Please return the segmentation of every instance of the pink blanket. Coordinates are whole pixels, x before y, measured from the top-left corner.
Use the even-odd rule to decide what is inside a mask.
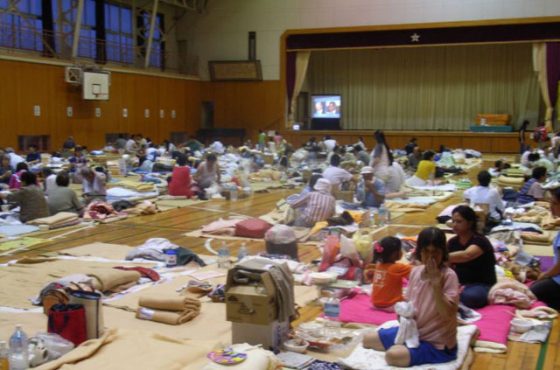
[[[492,342],[506,345],[507,343],[508,334],[510,330],[511,321],[514,317],[516,308],[512,306],[502,305],[490,305],[480,309],[475,310],[482,315],[482,319],[474,323],[480,329],[480,336],[477,340]]]
[[[369,295],[364,293],[361,293],[352,298],[341,301],[340,306],[339,321],[346,322],[363,323],[376,325],[380,325],[388,321],[397,319],[396,313],[390,313],[378,310],[372,307],[371,299]]]
[[[480,335],[479,340],[497,343],[506,345],[512,319],[514,318],[516,308],[512,306],[502,305],[490,305],[476,311],[482,315],[482,319],[474,323],[480,329]],[[339,321],[380,325],[388,321],[397,319],[397,315],[372,308],[371,300],[369,294],[361,293],[352,298],[341,301],[340,308]],[[543,305],[539,302],[535,302],[531,308]]]

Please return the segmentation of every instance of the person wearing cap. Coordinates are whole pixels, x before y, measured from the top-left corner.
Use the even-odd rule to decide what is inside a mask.
[[[385,201],[385,184],[374,176],[374,169],[370,166],[364,166],[360,172],[362,178],[357,187],[356,194],[356,198],[361,202],[364,207],[378,207]]]
[[[309,227],[313,227],[317,222],[326,220],[335,214],[335,205],[336,201],[331,192],[331,185],[330,181],[324,178],[319,178],[313,187],[314,191],[308,193],[303,196],[293,200],[288,200],[288,204],[297,212],[294,226]]]

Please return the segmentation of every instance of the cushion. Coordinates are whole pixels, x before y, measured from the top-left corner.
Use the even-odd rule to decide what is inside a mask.
[[[264,238],[265,233],[272,227],[272,225],[260,219],[256,218],[252,218],[240,222],[236,224],[235,229],[235,235],[241,237],[254,238],[259,239]]]

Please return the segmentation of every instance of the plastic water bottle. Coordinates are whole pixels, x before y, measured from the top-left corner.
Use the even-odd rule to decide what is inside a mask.
[[[29,365],[28,348],[28,337],[22,329],[22,325],[18,324],[14,332],[10,338],[9,342],[10,352],[10,370],[23,370],[28,369]]]
[[[10,370],[9,359],[9,350],[6,341],[0,341],[0,370]]]
[[[336,336],[337,332],[340,327],[340,322],[338,321],[340,313],[340,301],[333,293],[324,304],[324,315],[327,320],[325,323],[325,336],[329,337]]]
[[[237,186],[232,186],[230,190],[230,200],[234,202],[238,200],[238,191]]]
[[[243,242],[240,247],[238,251],[238,255],[237,256],[238,262],[242,260],[244,258],[249,255],[247,247],[245,242]]]
[[[225,241],[223,241],[221,246],[218,252],[218,268],[229,268],[230,262],[230,251]]]
[[[376,211],[378,211],[374,208],[370,208],[369,214],[370,220],[370,227],[372,227],[376,225]]]
[[[378,210],[378,212],[379,218],[378,216],[379,222],[379,226],[384,226],[388,223],[387,216],[387,210],[383,204],[381,204]]]

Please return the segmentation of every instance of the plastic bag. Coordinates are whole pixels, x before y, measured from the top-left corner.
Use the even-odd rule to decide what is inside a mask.
[[[361,258],[365,263],[370,263],[373,253],[373,241],[371,237],[368,233],[363,233],[359,230],[353,234],[353,240],[355,247]]]
[[[339,252],[340,246],[340,240],[338,236],[333,234],[327,235],[323,249],[323,253],[321,263],[318,271],[326,271],[334,262]]]
[[[35,337],[40,339],[43,343],[48,353],[48,357],[49,361],[56,359],[62,356],[71,351],[74,347],[73,343],[63,338],[59,334],[39,332],[41,333],[37,333]]]
[[[340,241],[340,253],[342,257],[347,257],[352,261],[354,265],[361,265],[361,260],[360,255],[357,250],[353,239],[348,238],[341,234]]]

